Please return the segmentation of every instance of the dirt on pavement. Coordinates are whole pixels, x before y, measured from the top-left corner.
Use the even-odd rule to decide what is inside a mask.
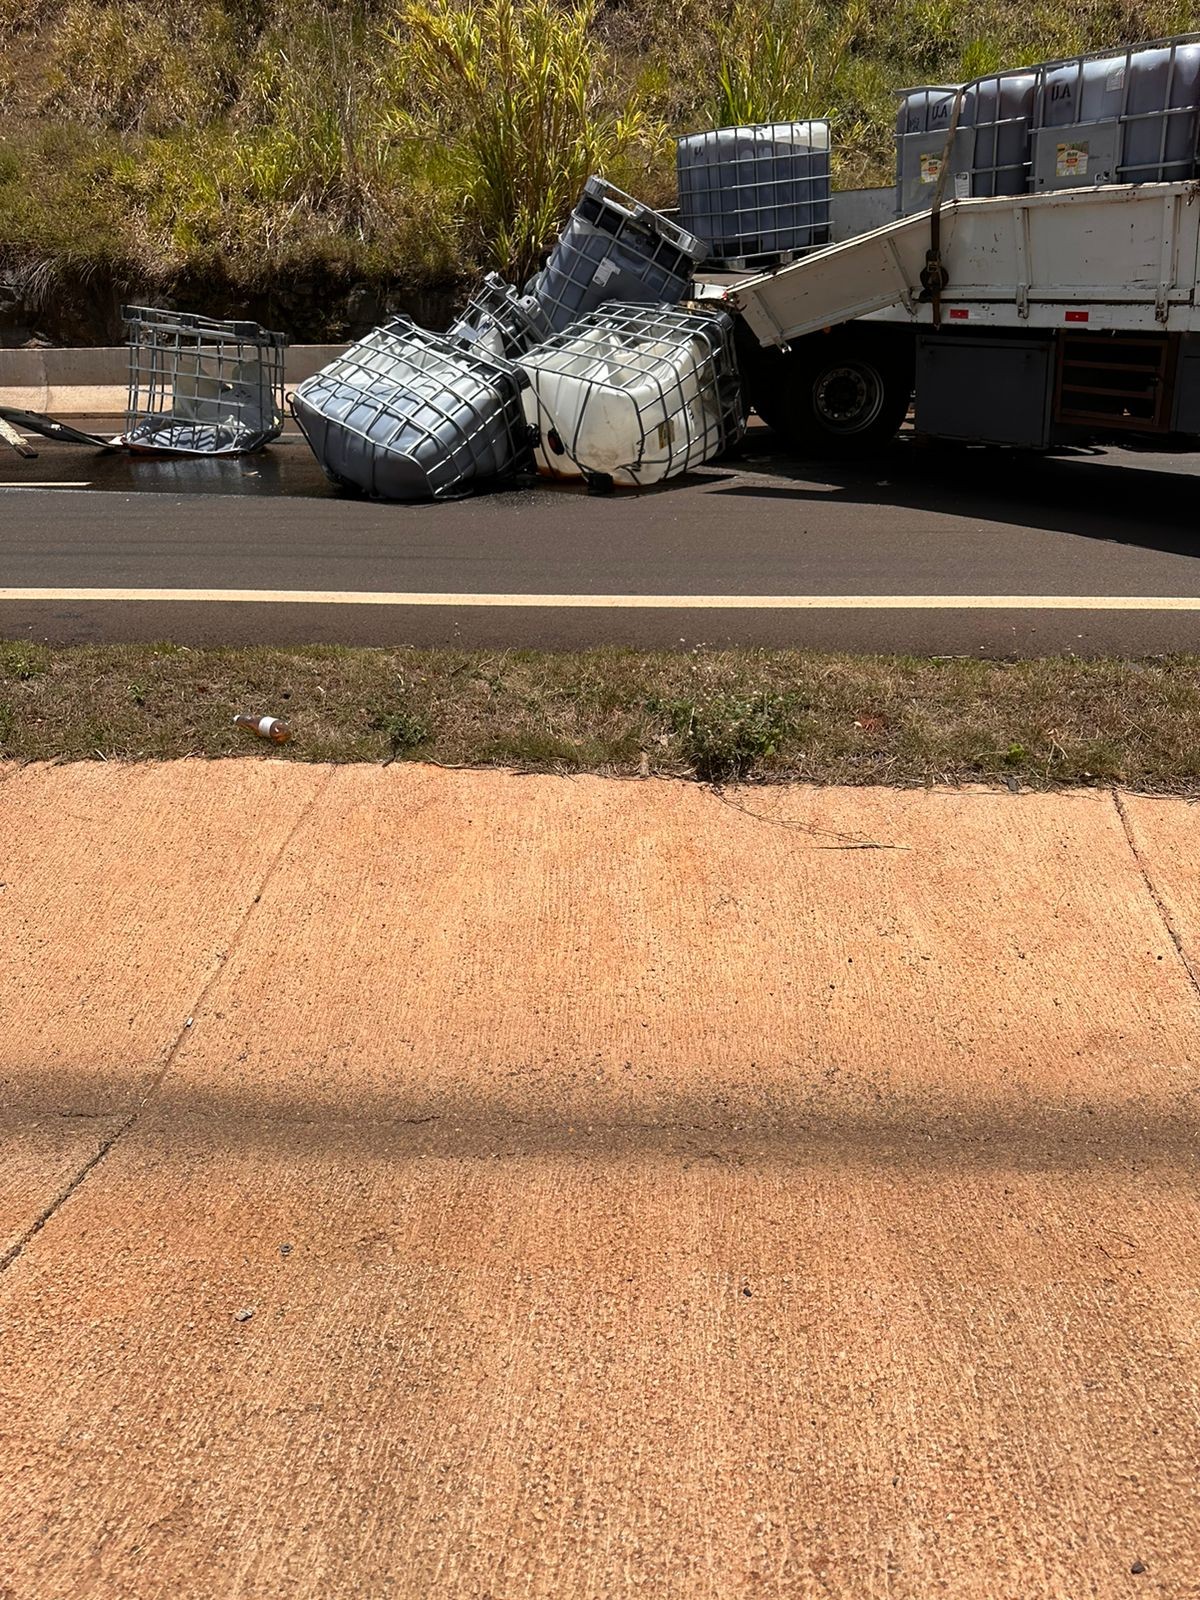
[[[689,785],[375,768],[193,763],[11,770],[0,782],[0,1261],[0,1409],[4,1600],[172,1596],[888,1596],[1194,1596],[1200,1589],[1197,1063],[1200,1059],[1200,814],[1181,800],[782,788],[711,793]]]

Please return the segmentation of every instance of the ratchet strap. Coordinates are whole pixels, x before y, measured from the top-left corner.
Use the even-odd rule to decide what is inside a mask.
[[[941,260],[941,208],[947,176],[951,167],[954,143],[959,123],[965,89],[960,87],[956,93],[930,214],[930,245],[926,255],[926,264],[920,275],[922,287],[921,299],[932,304],[932,322],[935,329],[941,327],[941,293],[949,282],[949,276]]]

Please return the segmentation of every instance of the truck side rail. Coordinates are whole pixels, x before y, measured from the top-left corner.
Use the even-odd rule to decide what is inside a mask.
[[[1200,182],[1122,185],[953,201],[942,207],[940,257],[950,279],[941,296],[941,317],[1000,326],[1055,326],[1080,320],[1092,326],[1200,331],[1196,292],[1200,243]],[[930,240],[930,214],[919,212],[735,285],[726,297],[764,346],[786,344],[806,334],[866,316],[931,324],[933,308],[923,300],[920,281]]]

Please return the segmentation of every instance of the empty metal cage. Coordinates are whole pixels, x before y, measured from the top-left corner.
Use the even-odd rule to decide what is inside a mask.
[[[525,378],[511,362],[480,347],[422,330],[406,318],[398,318],[369,334],[297,388],[292,397],[292,412],[328,477],[376,498],[407,501],[459,497],[484,482],[504,478],[529,463],[529,434],[520,399]]]
[[[280,435],[284,416],[284,355],[288,337],[248,321],[219,321],[190,314],[127,306],[121,311],[128,328],[129,386],[125,442],[131,448],[189,454],[231,454],[256,450]]]
[[[530,382],[525,398],[527,418],[538,427],[538,469],[548,474],[644,486],[709,461],[742,433],[744,414],[733,344],[732,320],[724,312],[683,310],[668,306],[612,304],[593,312],[525,357],[522,364]]]

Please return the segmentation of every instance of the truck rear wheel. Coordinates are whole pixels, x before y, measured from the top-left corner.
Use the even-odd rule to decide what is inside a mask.
[[[912,395],[913,365],[910,341],[891,336],[890,329],[872,338],[873,330],[849,328],[807,337],[773,359],[758,362],[747,378],[752,406],[790,448],[805,456],[843,456],[867,453],[887,442],[902,424]]]

